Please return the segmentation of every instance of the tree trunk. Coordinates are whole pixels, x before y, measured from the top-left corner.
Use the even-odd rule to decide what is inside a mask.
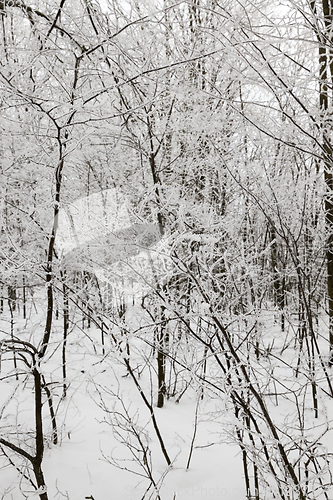
[[[32,462],[33,466],[34,473],[36,478],[38,488],[41,488],[41,493],[39,493],[41,500],[49,500],[46,491],[46,485],[41,465],[43,460],[44,452],[44,436],[43,432],[42,409],[42,384],[41,375],[38,368],[37,364],[33,370],[34,381],[35,395],[35,423],[36,433],[35,437],[36,447],[36,453],[34,458]],[[34,361],[38,363],[37,359]]]
[[[46,490],[46,486],[44,477],[43,472],[41,468],[41,464],[40,462],[36,460],[33,464],[33,468],[38,488],[40,489],[39,496],[40,496],[40,500],[48,500],[48,496]]]
[[[165,319],[165,307],[162,305],[160,305],[160,312],[161,318],[160,325],[157,326],[157,358],[158,380],[158,392],[157,407],[161,409],[164,405],[164,400],[166,392],[165,366],[166,364],[165,354],[166,344],[166,327],[164,319]]]
[[[326,243],[327,279],[328,312],[329,318],[329,365],[333,367],[333,247],[333,177],[331,172],[333,163],[332,150],[332,146],[328,137],[326,127],[329,122],[329,111],[331,104],[331,99],[328,93],[333,81],[333,55],[332,46],[333,38],[332,34],[333,6],[333,0],[322,0],[322,13],[325,27],[322,32],[317,31],[316,33],[319,46],[319,104],[321,115],[321,121],[320,125],[322,133],[322,156],[324,164],[324,177],[326,186],[325,207],[325,217],[327,238]],[[316,4],[314,0],[310,4],[314,17],[318,19]]]
[[[62,356],[62,364],[63,386],[63,398],[65,398],[67,394],[67,366],[66,353],[68,332],[69,322],[69,305],[68,292],[68,288],[66,284],[66,271],[62,272],[63,288],[63,333]]]

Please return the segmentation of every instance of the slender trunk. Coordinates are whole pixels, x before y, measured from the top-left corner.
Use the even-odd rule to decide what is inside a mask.
[[[322,11],[325,27],[322,32],[317,31],[316,33],[319,46],[318,61],[319,59],[319,106],[321,114],[322,144],[323,150],[324,172],[324,178],[326,186],[326,193],[324,205],[325,209],[326,235],[327,233],[326,248],[327,276],[327,290],[328,304],[329,326],[329,365],[333,367],[333,176],[331,172],[333,160],[332,151],[332,146],[328,137],[326,128],[326,124],[329,123],[331,100],[329,96],[329,88],[333,81],[333,55],[332,46],[333,38],[332,34],[333,8],[333,0],[322,0]],[[314,17],[318,20],[318,16],[315,1],[311,1],[310,4]]]
[[[49,240],[47,257],[46,270],[47,303],[47,312],[43,338],[39,354],[40,359],[45,356],[51,334],[52,326],[54,302],[53,289],[53,265],[54,249],[58,223],[60,195],[62,176],[62,172],[65,160],[61,159],[56,170],[56,189],[53,219],[53,228]],[[60,156],[62,159],[62,145],[60,148]]]
[[[17,310],[16,309],[17,298],[17,294],[15,285],[9,285],[8,288],[8,303],[12,310],[13,311]]]
[[[329,174],[325,172],[325,176],[326,184],[328,192],[325,201],[326,224],[328,235],[326,256],[327,262],[327,288],[328,302],[329,324],[329,366],[333,366],[333,252],[332,248],[333,244],[332,230],[333,226],[333,204],[331,201],[331,197],[333,197],[333,181],[331,172]]]
[[[62,365],[63,387],[63,398],[65,398],[67,394],[67,381],[66,383],[67,375],[67,366],[66,353],[68,332],[69,320],[69,308],[68,293],[68,289],[65,281],[66,279],[66,271],[62,272],[63,286],[63,333],[62,356]]]
[[[37,485],[40,491],[39,494],[40,500],[48,500],[48,498],[44,476],[41,466],[41,465],[38,461],[34,461],[33,464],[33,468],[36,479]]]
[[[157,359],[158,381],[158,392],[157,407],[162,408],[164,405],[164,400],[166,391],[165,370],[165,366],[166,362],[164,350],[165,340],[164,338],[165,334],[165,327],[163,319],[164,315],[164,306],[160,306],[160,315],[162,320],[160,326],[157,327]],[[149,162],[151,170],[155,191],[155,198],[158,209],[157,216],[157,220],[161,237],[164,235],[164,222],[161,210],[160,189],[159,191],[160,183],[156,163],[156,154],[154,150],[153,136],[152,131],[152,126],[148,117],[147,121],[150,144],[150,149]],[[157,287],[160,288],[160,286],[157,282]]]
[[[8,304],[10,312],[10,332],[11,338],[13,341],[14,337],[14,323],[13,306],[11,300],[8,300]],[[17,357],[15,349],[13,352],[13,360],[15,372],[16,372],[15,377],[18,382],[17,365]]]
[[[58,435],[56,419],[53,402],[52,395],[50,390],[43,380],[43,385],[45,392],[46,393],[49,407],[50,414],[52,427],[52,441],[54,445],[58,444]]]
[[[281,313],[281,330],[284,331],[285,329],[285,320],[284,313],[285,301],[284,280],[281,276],[278,267],[278,247],[276,237],[276,232],[273,224],[270,229],[271,243],[271,258],[273,277],[274,299],[275,304],[278,308]]]
[[[236,428],[236,433],[238,441],[238,443],[241,449],[242,455],[242,460],[244,476],[246,493],[246,498],[249,500],[252,498],[251,491],[249,471],[248,464],[248,459],[246,447],[245,448],[243,437],[243,433],[240,428]],[[235,416],[238,422],[240,419],[240,408],[236,405],[234,409],[235,413]]]
[[[124,361],[127,368],[128,372],[131,376],[140,394],[140,395],[149,411],[151,416],[153,426],[161,448],[163,454],[169,467],[171,465],[171,461],[166,449],[162,436],[157,423],[153,407],[149,402],[145,394],[142,389],[138,380],[128,360],[129,359],[124,358]]]
[[[26,289],[25,278],[24,275],[22,280],[23,292],[23,319],[26,319]]]
[[[53,261],[55,250],[54,250],[58,226],[58,222],[63,174],[65,159],[66,141],[68,140],[69,136],[68,130],[65,130],[64,141],[62,137],[62,128],[57,125],[55,121],[53,121],[57,128],[57,139],[59,150],[59,160],[55,172],[55,191],[53,217],[53,225],[51,234],[49,239],[47,255],[46,272],[47,302],[47,314],[43,337],[39,353],[39,358],[44,357],[49,343],[52,327],[54,301],[53,292]],[[73,106],[78,79],[79,66],[81,59],[76,57],[73,84],[71,94],[71,103]],[[67,121],[67,125],[70,125],[77,111],[73,109]]]
[[[33,370],[34,381],[35,397],[35,433],[36,452],[32,462],[33,468],[37,483],[37,485],[41,492],[39,494],[41,500],[48,500],[48,496],[46,492],[46,485],[42,469],[42,464],[44,453],[44,436],[43,431],[42,408],[42,382],[41,375],[39,371],[39,366],[36,364]]]
[[[164,400],[166,392],[165,369],[165,325],[162,320],[161,323],[157,328],[157,358],[158,380],[158,392],[157,407],[161,409],[164,405]],[[161,306],[161,315],[164,315],[163,306]]]

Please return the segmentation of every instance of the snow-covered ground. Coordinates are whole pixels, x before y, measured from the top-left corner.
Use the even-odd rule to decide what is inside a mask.
[[[245,492],[239,448],[228,439],[228,418],[218,406],[218,401],[200,401],[194,448],[189,469],[186,468],[195,426],[195,414],[198,398],[193,390],[188,390],[178,403],[169,399],[162,409],[155,408],[156,417],[173,466],[168,467],[158,444],[151,422],[150,416],[133,382],[127,375],[124,367],[114,354],[103,356],[100,344],[100,333],[95,326],[87,330],[89,339],[79,326],[74,327],[69,337],[68,354],[68,378],[69,386],[66,399],[61,402],[59,397],[62,391],[59,365],[62,325],[62,317],[55,321],[54,334],[48,356],[42,367],[54,395],[54,403],[58,404],[57,417],[59,440],[57,445],[51,444],[51,428],[47,404],[44,404],[45,433],[48,437],[43,467],[48,490],[49,499],[62,499],[79,500],[92,497],[96,500],[133,500],[142,498],[149,484],[138,464],[132,458],[127,446],[115,439],[108,413],[100,408],[100,393],[111,412],[119,394],[131,416],[143,430],[142,437],[147,432],[153,467],[154,478],[160,490],[162,500],[211,499],[244,500]],[[7,399],[16,385],[15,378],[2,380],[1,404],[8,403],[3,412],[3,428],[20,422],[22,445],[24,449],[24,435],[33,429],[33,407],[34,397],[30,381],[24,389],[20,386],[11,402]],[[33,499],[40,497],[18,473],[13,466],[7,464],[0,472],[0,493],[3,500]],[[43,313],[39,304],[37,315],[33,309],[29,321],[25,321],[18,312],[14,317],[14,333],[38,343],[43,327]],[[4,336],[10,331],[8,310],[0,318],[0,328]],[[119,462],[119,468],[110,463],[112,457]],[[90,338],[95,340],[96,353],[93,348]],[[11,454],[19,466],[22,461]],[[9,367],[3,363],[3,373]],[[123,431],[124,441],[129,437]],[[1,459],[2,466],[7,462]]]
[[[179,400],[170,398],[162,409],[154,407],[155,416],[169,456],[172,462],[171,467],[167,465],[153,427],[150,414],[119,356],[107,336],[103,352],[100,330],[95,326],[82,328],[80,316],[72,317],[67,353],[67,397],[62,399],[61,355],[63,320],[60,315],[54,322],[53,334],[47,355],[42,363],[42,370],[52,392],[56,409],[59,442],[55,446],[51,441],[51,424],[46,400],[43,409],[46,447],[43,466],[49,499],[84,500],[140,500],[144,498],[158,498],[152,488],[147,491],[149,481],[144,470],[145,460],[138,444],[137,431],[146,449],[154,480],[161,500],[185,500],[190,499],[213,500],[246,500],[241,452],[234,439],[234,416],[223,397],[205,390],[203,398],[190,387]],[[34,426],[33,411],[34,397],[31,380],[24,381],[23,375],[16,382],[15,377],[6,378],[6,374],[13,365],[13,360],[3,359],[1,369],[1,434],[29,451],[33,450],[32,438]],[[7,500],[33,499],[40,497],[4,456],[0,458],[0,499]],[[41,299],[36,299],[35,307],[29,306],[29,319],[24,321],[20,312],[14,312],[14,334],[37,345],[42,337],[44,322],[44,312]],[[141,338],[135,336],[131,339],[131,359],[141,385],[150,401],[156,402],[156,378],[152,370],[141,370],[150,349]],[[298,424],[288,406],[288,398],[277,404],[274,397],[268,403],[271,414],[289,433]],[[314,419],[310,405],[305,416],[309,430],[304,438],[311,442],[325,427],[325,419]],[[0,317],[0,328],[3,338],[8,338],[10,331],[10,316],[7,307]],[[143,320],[135,306],[127,315],[126,320],[135,332]],[[333,452],[333,435],[331,431],[323,436],[321,441]],[[275,377],[281,381],[288,378],[288,369],[276,368]],[[10,452],[10,458],[22,472],[26,473],[18,456]],[[333,411],[333,404],[321,392],[320,397],[328,410]],[[271,336],[281,337],[277,327]],[[259,500],[272,500],[268,493]],[[333,497],[321,495],[317,498],[329,500]],[[133,453],[140,457],[141,461],[133,459]],[[311,401],[309,391],[303,395]],[[194,450],[191,456],[191,442]],[[320,412],[325,407],[320,404]],[[20,435],[15,435],[18,428]],[[331,419],[328,412],[327,421]]]

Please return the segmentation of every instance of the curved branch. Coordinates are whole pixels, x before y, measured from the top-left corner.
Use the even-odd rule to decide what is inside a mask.
[[[0,443],[13,451],[27,459],[32,463],[34,462],[34,457],[27,452],[21,448],[3,438],[0,438]]]

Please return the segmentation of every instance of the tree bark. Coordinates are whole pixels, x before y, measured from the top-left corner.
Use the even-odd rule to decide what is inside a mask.
[[[324,177],[326,188],[326,192],[324,204],[325,210],[325,218],[327,239],[326,244],[327,289],[329,324],[329,365],[333,367],[333,177],[332,173],[333,161],[332,146],[327,135],[328,114],[332,99],[328,92],[333,82],[333,57],[332,44],[333,40],[332,27],[333,0],[322,0],[322,13],[325,27],[323,32],[316,32],[319,48],[318,58],[319,64],[319,104],[321,115],[321,121],[320,125],[322,132],[322,155],[324,166]],[[313,15],[317,19],[318,15],[315,1],[311,1],[311,7]],[[330,86],[328,84],[330,79]]]
[[[39,367],[36,365],[33,371],[35,391],[35,423],[36,433],[35,437],[36,445],[36,451],[35,456],[32,461],[33,468],[36,479],[37,485],[41,490],[40,497],[41,500],[48,500],[48,496],[46,492],[46,485],[42,469],[42,464],[44,452],[44,438],[43,431],[42,408],[42,384],[41,375],[39,371]],[[38,362],[36,359],[35,361],[37,364]]]

